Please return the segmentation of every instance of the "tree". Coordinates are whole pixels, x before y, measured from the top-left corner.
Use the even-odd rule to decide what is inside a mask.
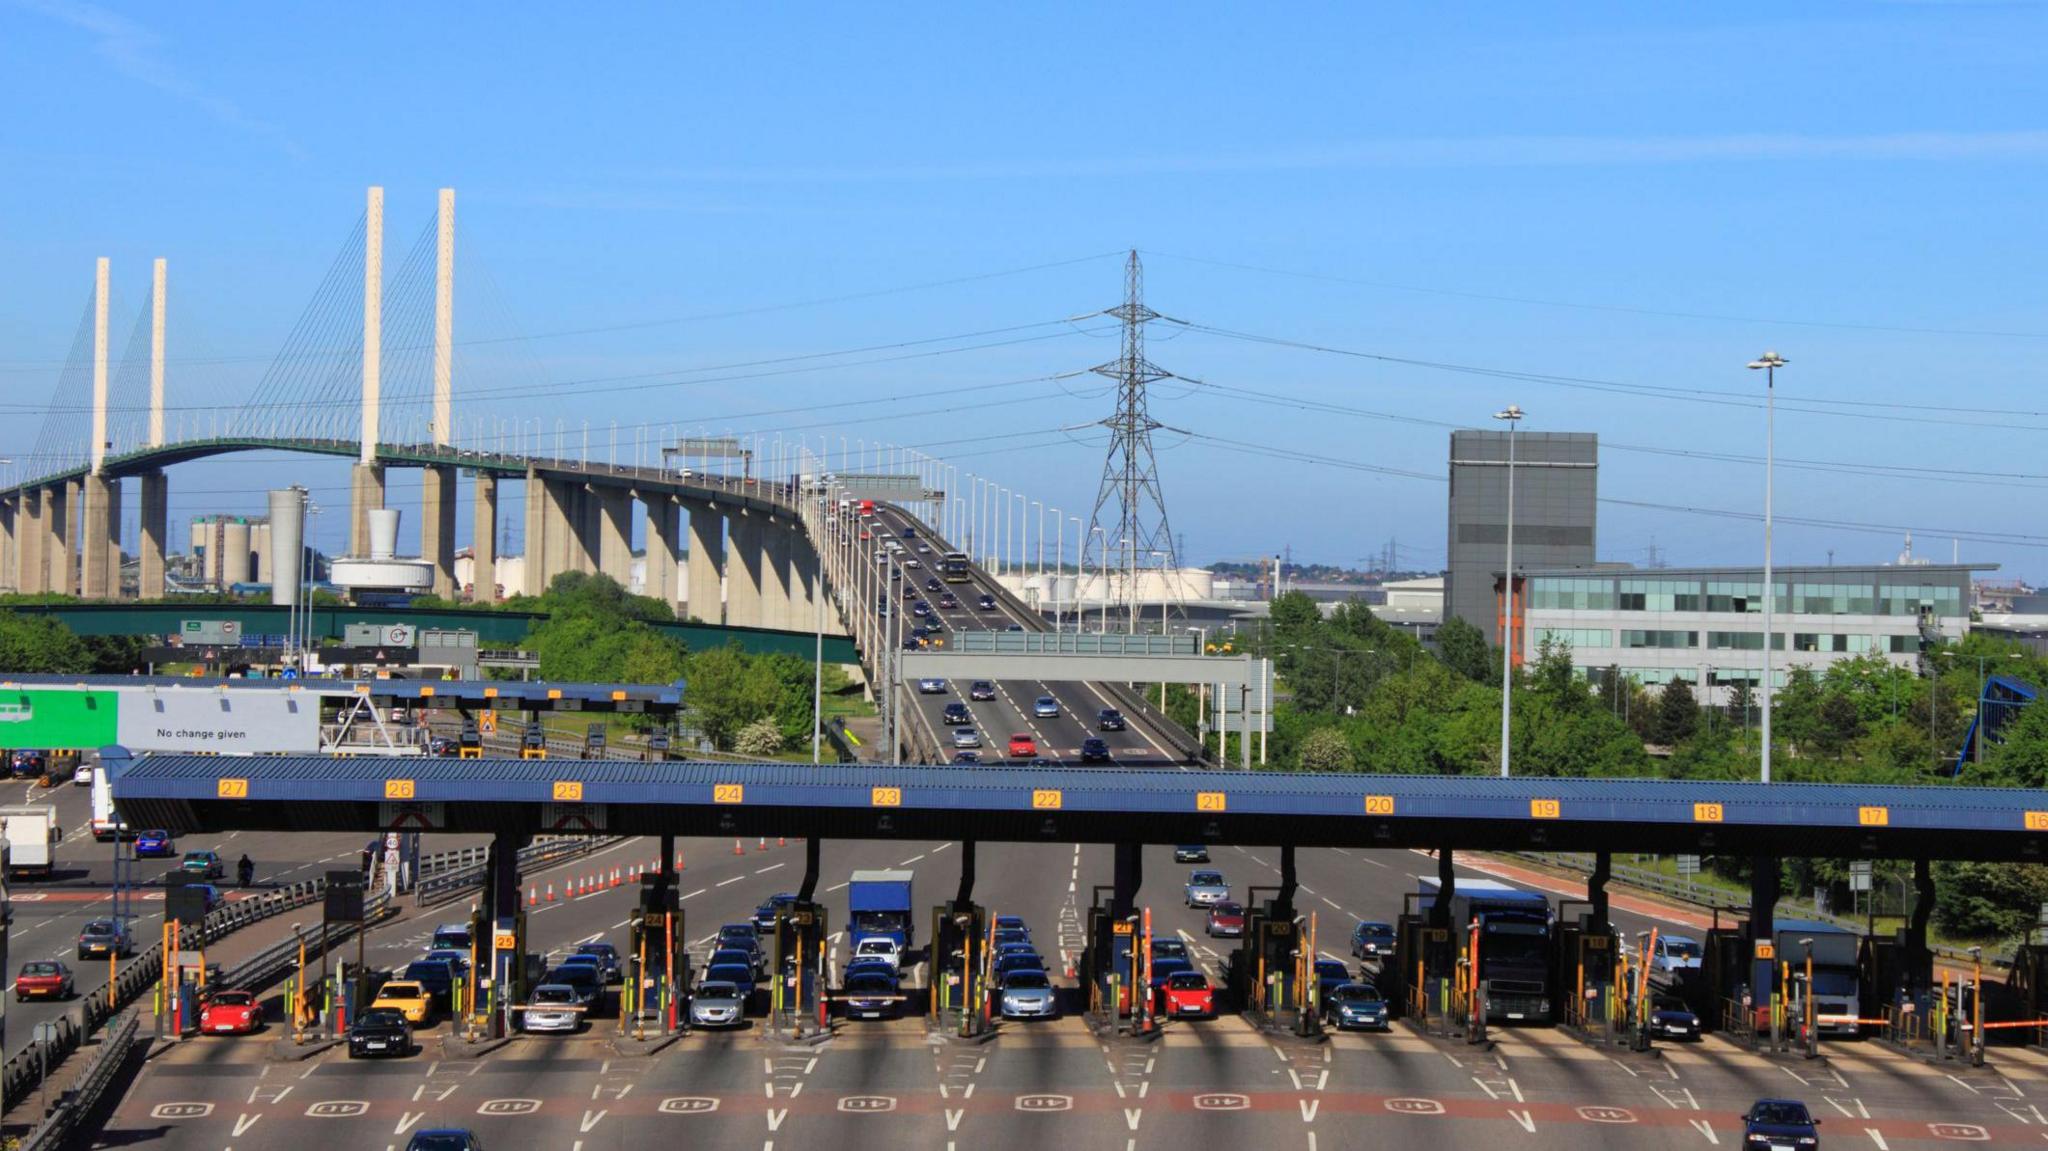
[[[1698,727],[1699,711],[1689,680],[1674,678],[1662,687],[1648,735],[1649,741],[1668,747],[1674,746],[1691,737]]]
[[[750,724],[740,731],[734,741],[734,750],[741,754],[761,758],[767,758],[780,754],[785,746],[782,732],[772,719],[762,719]]]
[[[730,748],[744,727],[774,717],[782,686],[766,663],[749,659],[735,642],[691,655],[685,672],[688,684],[684,703],[701,731],[718,748]]]
[[[1811,669],[1802,666],[1791,669],[1784,686],[1772,693],[1772,709],[1775,741],[1782,747],[1799,748],[1812,741],[1818,735],[1820,706],[1822,695],[1819,680]]]
[[[1297,753],[1298,765],[1303,772],[1350,772],[1354,767],[1352,748],[1343,731],[1335,727],[1322,727],[1309,732],[1301,741]]]
[[[1821,701],[1815,733],[1814,743],[1817,751],[1832,758],[1840,758],[1846,748],[1863,734],[1862,718],[1856,701],[1849,695],[1830,691]]]
[[[2037,702],[2026,707],[2002,729],[2002,741],[1990,746],[1985,753],[1980,782],[2001,786],[2031,788],[2048,787],[2048,706]],[[1975,769],[1966,764],[1962,770],[1968,774]]]
[[[1972,862],[1940,862],[1934,866],[1934,876],[1940,897],[1936,905],[1935,922],[1949,936],[1988,940],[2021,938],[2034,927],[2040,905],[2048,899],[2048,869],[2040,865]]]
[[[1323,622],[1321,612],[1315,601],[1303,592],[1288,592],[1277,597],[1270,603],[1269,618],[1275,632],[1283,636],[1305,630]]]
[[[1488,682],[1497,676],[1498,664],[1492,660],[1489,645],[1479,629],[1460,617],[1453,616],[1443,621],[1437,630],[1436,637],[1440,657],[1445,665],[1473,682]]]
[[[58,620],[44,616],[26,616],[0,610],[0,668],[10,672],[33,674],[58,674],[81,673],[93,670],[93,659],[85,644],[66,626]]]

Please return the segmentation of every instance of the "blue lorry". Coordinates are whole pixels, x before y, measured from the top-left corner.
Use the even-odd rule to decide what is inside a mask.
[[[1550,1023],[1553,1017],[1550,997],[1552,912],[1546,896],[1497,882],[1459,877],[1453,894],[1450,919],[1454,932],[1467,933],[1476,921],[1479,928],[1479,978],[1485,989],[1488,1021]],[[1428,912],[1440,889],[1435,877],[1420,877],[1420,911]]]
[[[869,937],[887,937],[893,939],[904,953],[911,949],[914,936],[914,918],[912,896],[914,873],[908,870],[870,869],[853,871],[848,885],[849,917],[848,938],[855,943]]]

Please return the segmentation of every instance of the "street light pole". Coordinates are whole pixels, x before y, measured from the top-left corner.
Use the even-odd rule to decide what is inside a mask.
[[[1503,649],[1502,672],[1501,752],[1501,778],[1508,778],[1511,773],[1511,674],[1514,639],[1513,584],[1513,519],[1514,497],[1515,433],[1524,413],[1517,405],[1511,404],[1493,417],[1508,422],[1508,451],[1504,580],[1503,585],[1502,639]]]
[[[1775,591],[1772,566],[1774,438],[1774,369],[1789,362],[1773,350],[1746,365],[1750,370],[1765,370],[1767,382],[1766,485],[1764,508],[1764,554],[1763,671],[1761,683],[1761,782],[1771,782],[1771,706],[1772,692],[1771,649]]]

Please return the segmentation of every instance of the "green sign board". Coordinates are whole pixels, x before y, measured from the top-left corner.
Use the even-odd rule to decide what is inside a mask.
[[[117,700],[116,692],[17,688],[0,686],[0,746],[9,749],[39,748],[94,749],[116,742]]]

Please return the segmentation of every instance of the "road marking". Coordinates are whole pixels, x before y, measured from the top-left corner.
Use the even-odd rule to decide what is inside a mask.
[[[720,881],[713,886],[722,887],[743,881],[747,876],[736,876],[726,880]]]
[[[782,868],[785,864],[780,862],[758,869],[753,873],[756,875],[761,875]]]
[[[1889,1151],[1888,1144],[1877,1128],[1865,1128],[1866,1132],[1880,1151]]]
[[[261,1113],[254,1114],[243,1114],[237,1118],[233,1131],[233,1137],[239,1138],[262,1117]]]

